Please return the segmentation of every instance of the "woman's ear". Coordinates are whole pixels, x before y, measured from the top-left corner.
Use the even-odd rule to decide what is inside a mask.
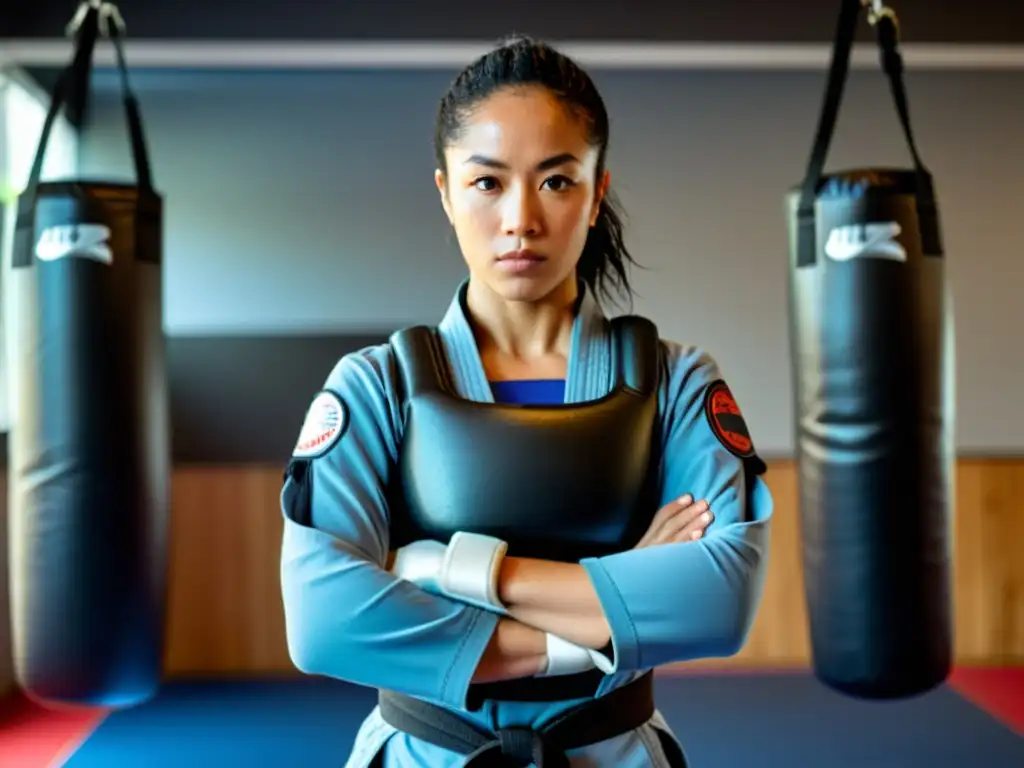
[[[605,170],[599,182],[596,186],[590,222],[591,227],[595,226],[600,214],[600,208],[610,186],[610,172]]]
[[[447,179],[445,173],[440,169],[435,169],[435,183],[441,198],[442,206],[450,223],[453,224],[450,202],[448,194]]]

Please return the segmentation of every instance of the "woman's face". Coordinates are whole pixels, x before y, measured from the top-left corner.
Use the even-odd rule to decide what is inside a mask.
[[[446,150],[447,176],[440,169],[435,175],[445,211],[452,224],[472,279],[482,281],[499,296],[512,301],[539,301],[575,278],[575,269],[591,226],[597,219],[600,202],[608,186],[608,173],[596,178],[599,149],[589,144],[586,126],[545,89],[502,89],[475,107],[457,141]]]

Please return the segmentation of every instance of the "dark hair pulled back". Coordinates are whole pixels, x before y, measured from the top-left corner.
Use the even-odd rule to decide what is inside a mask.
[[[470,64],[457,76],[440,102],[435,128],[435,154],[438,167],[446,172],[445,149],[458,139],[464,123],[476,105],[500,90],[512,87],[538,86],[549,90],[569,109],[585,121],[592,146],[599,147],[597,178],[604,174],[609,136],[609,119],[602,97],[588,74],[572,60],[549,46],[526,36],[515,36]],[[616,293],[631,299],[632,291],[628,274],[629,265],[636,265],[624,242],[623,214],[613,193],[609,190],[602,200],[596,224],[590,228],[577,269],[578,276],[594,294],[611,297]]]

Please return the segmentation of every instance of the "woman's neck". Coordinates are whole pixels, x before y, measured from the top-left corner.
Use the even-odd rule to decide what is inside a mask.
[[[553,358],[567,359],[570,348],[578,291],[575,279],[570,279],[542,299],[534,302],[509,301],[498,295],[480,281],[470,281],[467,292],[466,301],[480,353],[485,359],[497,357],[528,364],[549,361]]]

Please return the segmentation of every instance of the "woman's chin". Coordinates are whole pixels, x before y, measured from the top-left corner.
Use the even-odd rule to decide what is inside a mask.
[[[527,302],[532,303],[542,301],[557,291],[563,281],[554,279],[549,275],[539,275],[520,274],[516,275],[502,275],[491,283],[493,290],[506,301],[515,302]]]
[[[575,300],[577,293],[575,272],[571,269],[568,275],[562,275],[555,271],[551,263],[544,263],[540,269],[508,271],[496,265],[485,272],[472,274],[471,278],[485,284],[489,293],[507,302],[515,302],[536,303],[548,300]]]

